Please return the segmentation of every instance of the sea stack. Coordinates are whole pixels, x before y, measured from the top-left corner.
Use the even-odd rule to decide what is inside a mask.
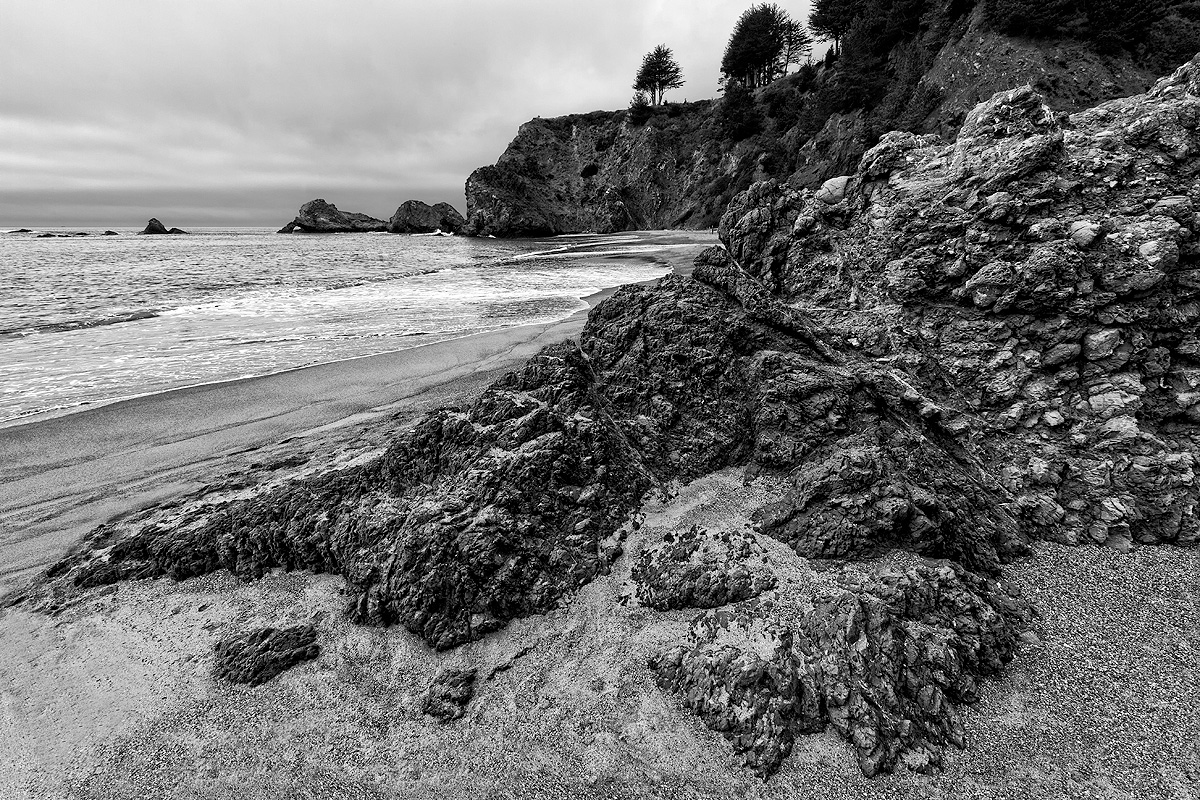
[[[141,233],[147,235],[187,234],[188,232],[178,228],[167,229],[157,218],[151,218],[148,222],[146,227]]]
[[[388,223],[387,230],[392,233],[432,233],[439,230],[446,233],[459,233],[466,224],[465,218],[449,203],[439,203],[433,206],[417,200],[408,200],[399,207]]]
[[[376,232],[385,232],[388,228],[388,223],[361,213],[341,212],[336,206],[321,199],[315,199],[302,205],[295,219],[280,229],[278,233],[291,233],[299,231],[305,233]]]

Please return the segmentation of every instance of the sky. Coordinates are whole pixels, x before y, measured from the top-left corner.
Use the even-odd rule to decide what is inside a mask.
[[[342,208],[387,219],[402,201],[449,202],[464,212],[463,184],[473,168],[494,162],[526,119],[627,107],[641,56],[661,42],[672,48],[687,83],[666,96],[672,101],[717,97],[720,56],[735,22],[752,0],[603,0],[589,3],[540,0],[356,0],[352,2],[324,0],[0,0],[0,226],[142,226],[151,215],[170,226],[283,225],[306,200],[320,197]],[[779,1],[796,19],[807,19],[809,1]]]

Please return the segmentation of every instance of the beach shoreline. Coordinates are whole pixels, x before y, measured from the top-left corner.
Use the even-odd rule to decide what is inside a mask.
[[[0,596],[20,586],[98,525],[200,489],[227,474],[256,464],[294,461],[294,451],[304,450],[308,463],[333,463],[357,449],[381,448],[390,433],[423,410],[465,403],[500,375],[515,368],[545,346],[578,336],[590,309],[619,289],[615,285],[581,298],[588,306],[559,321],[498,329],[392,351],[150,393],[96,405],[38,414],[0,424]],[[696,253],[715,242],[710,233],[638,232],[647,243],[668,245],[664,250],[636,257],[652,259],[667,271],[688,274]],[[628,255],[599,256],[597,260],[632,258]]]

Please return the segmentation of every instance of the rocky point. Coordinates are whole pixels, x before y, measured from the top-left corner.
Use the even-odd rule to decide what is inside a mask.
[[[643,551],[632,570],[636,601],[654,608],[704,607],[681,642],[669,643],[647,664],[662,687],[725,736],[746,764],[767,778],[807,733],[830,727],[850,743],[864,772],[937,768],[945,749],[967,741],[958,708],[1011,659],[1033,611],[1003,583],[1003,568],[1038,539],[1118,548],[1200,542],[1195,467],[1200,419],[1200,249],[1194,198],[1200,197],[1200,58],[1141,94],[1069,116],[1052,110],[1030,87],[1000,93],[968,114],[955,141],[908,133],[887,134],[850,173],[813,191],[763,181],[737,197],[720,224],[722,242],[699,257],[693,275],[622,288],[592,311],[579,340],[552,346],[488,388],[467,409],[438,409],[397,433],[385,454],[352,467],[304,478],[244,500],[189,511],[165,525],[151,517],[105,525],[69,553],[19,599],[51,610],[88,587],[134,578],[195,576],[223,568],[249,580],[277,567],[339,573],[347,580],[350,615],[365,624],[401,624],[440,650],[481,638],[516,618],[549,611],[617,560],[644,495],[733,466],[787,482],[786,494],[759,509],[754,536],[693,529]],[[783,609],[763,547],[768,542],[838,571],[824,592]],[[453,721],[471,697],[474,675],[449,671],[428,691],[428,713]],[[888,553],[914,562],[888,566]]]

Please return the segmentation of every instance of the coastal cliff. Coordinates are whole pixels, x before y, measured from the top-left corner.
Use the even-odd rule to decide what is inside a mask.
[[[633,229],[713,226],[724,207],[707,187],[724,156],[714,129],[711,101],[671,106],[669,113],[640,126],[630,124],[625,112],[600,112],[549,119],[538,118],[524,124],[495,165],[476,169],[466,182],[467,232],[475,235],[534,236],[586,231],[605,233]]]
[[[749,126],[753,134],[731,133],[719,100],[668,105],[653,110],[647,120],[634,120],[627,111],[599,112],[526,122],[494,165],[476,169],[466,181],[467,233],[478,235],[523,236],[665,228],[707,228],[715,225],[732,197],[755,181],[773,177],[796,188],[815,188],[827,179],[852,171],[864,152],[893,129],[952,137],[972,108],[998,91],[1031,84],[1053,110],[1071,112],[1147,89],[1156,76],[1126,54],[1098,54],[1088,42],[1065,38],[1032,38],[1004,35],[989,24],[983,5],[946,2],[937,6],[915,31],[892,47],[876,93],[851,101],[854,66],[833,59],[807,67],[758,91]]]
[[[385,453],[346,468],[311,475],[226,503],[150,510],[98,529],[16,600],[52,610],[93,588],[132,578],[197,576],[223,569],[250,580],[278,567],[344,575],[352,620],[403,626],[440,651],[473,642],[530,615],[549,613],[620,562],[635,558],[627,604],[643,626],[677,608],[701,608],[679,640],[661,634],[645,662],[661,689],[722,734],[744,765],[767,779],[812,732],[830,728],[845,739],[863,774],[939,768],[945,749],[967,745],[961,707],[979,699],[981,678],[1001,672],[1028,637],[1034,610],[1001,579],[1037,540],[1118,549],[1200,543],[1196,454],[1200,449],[1200,254],[1195,197],[1200,196],[1200,57],[1142,94],[1066,116],[1028,86],[1003,92],[971,110],[953,142],[933,134],[889,133],[852,170],[810,191],[768,179],[738,195],[720,222],[721,241],[698,258],[693,274],[621,289],[593,310],[579,339],[553,346],[489,387],[468,408],[435,410],[396,434]],[[639,530],[649,497],[733,468],[783,487],[767,496],[746,492],[753,529]],[[473,672],[447,672],[425,705],[450,720],[487,687]]]

